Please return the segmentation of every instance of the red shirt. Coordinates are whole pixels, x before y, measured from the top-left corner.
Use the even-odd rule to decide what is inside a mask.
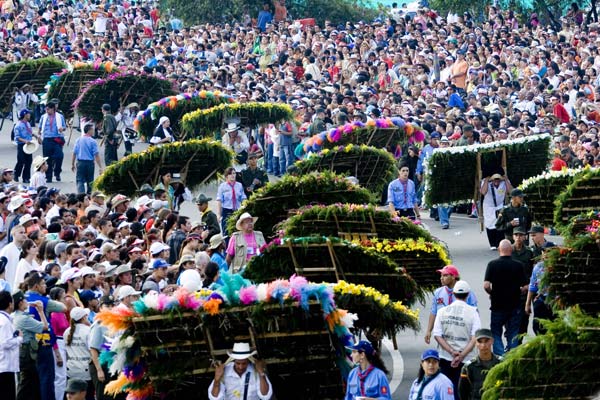
[[[559,103],[558,103],[554,105],[553,110],[553,114],[559,119],[561,123],[569,123],[570,119],[569,115],[567,111],[563,105]]]

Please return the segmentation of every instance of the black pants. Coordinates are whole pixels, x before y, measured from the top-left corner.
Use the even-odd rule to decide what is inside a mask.
[[[21,178],[23,182],[29,182],[31,175],[32,155],[28,154],[23,151],[25,143],[19,143],[17,147],[17,162],[14,169],[15,169],[14,174],[15,179]]]
[[[16,400],[16,395],[15,372],[2,372],[0,375],[0,388],[2,388],[2,398],[8,400]]]
[[[460,376],[461,371],[464,364],[460,363],[456,368],[453,368],[450,361],[440,358],[440,369],[443,374],[451,380],[454,386],[454,396],[455,400],[460,400],[459,395],[458,387]]]
[[[499,245],[500,241],[504,239],[504,235],[502,231],[498,231],[497,229],[490,229],[486,228],[486,230],[488,241],[490,245],[490,247],[496,247],[496,249]]]
[[[108,141],[105,144],[104,159],[105,157],[105,165],[108,166],[118,161],[118,154],[117,156],[118,145],[116,144],[109,144]]]
[[[545,334],[546,329],[541,326],[539,319],[543,319],[554,320],[555,316],[551,309],[545,302],[542,298],[534,299],[533,306],[533,314],[534,312],[533,327],[534,333],[537,335],[541,334]]]
[[[407,217],[413,220],[415,219],[415,216],[414,209],[410,208],[406,209],[396,209],[396,211],[399,217]]]
[[[19,356],[20,368],[18,385],[17,396],[17,400],[41,400],[40,387],[40,382],[35,360],[31,359],[31,352],[29,344],[25,344],[21,346]]]

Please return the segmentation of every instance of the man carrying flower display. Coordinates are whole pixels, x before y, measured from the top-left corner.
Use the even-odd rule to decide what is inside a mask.
[[[399,170],[398,179],[394,180],[388,185],[387,200],[391,214],[396,214],[401,217],[408,217],[412,219],[420,218],[420,216],[414,182],[408,178],[409,172],[409,167],[405,165],[402,165]]]

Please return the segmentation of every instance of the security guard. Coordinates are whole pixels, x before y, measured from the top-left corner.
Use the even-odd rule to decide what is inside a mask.
[[[476,346],[478,350],[478,356],[465,363],[462,369],[458,387],[461,400],[477,400],[481,399],[481,390],[488,371],[494,366],[501,362],[501,358],[493,354],[492,350],[493,342],[493,337],[490,329],[480,329],[475,332]]]
[[[504,232],[504,237],[512,243],[513,241],[513,230],[516,226],[520,226],[524,228],[526,232],[530,229],[532,222],[532,218],[527,206],[524,203],[524,194],[522,190],[518,189],[513,189],[511,192],[511,199],[510,204],[502,209],[499,214],[496,224],[496,229]],[[529,243],[527,238],[525,243],[525,244]]]

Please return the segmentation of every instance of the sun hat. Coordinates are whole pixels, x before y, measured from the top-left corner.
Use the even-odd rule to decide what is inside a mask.
[[[234,122],[230,122],[232,123],[228,123],[228,125],[226,129],[226,132],[229,133],[240,130],[239,129],[239,126]]]
[[[84,318],[88,316],[90,312],[90,309],[86,308],[79,307],[75,307],[71,309],[70,314],[71,319],[75,321],[79,321]]]
[[[140,295],[141,293],[140,291],[136,291],[132,286],[127,285],[120,287],[118,297],[120,301],[129,296],[136,295]]]
[[[209,249],[213,250],[217,248],[224,242],[224,238],[222,234],[219,233],[211,237],[210,242]]]
[[[244,212],[238,219],[236,223],[236,229],[238,230],[242,230],[241,224],[244,220],[248,219],[252,219],[254,225],[258,219],[258,217],[252,217],[248,212]]]
[[[500,179],[502,179],[502,176],[498,173],[496,173],[491,176],[491,180]]]
[[[30,141],[23,146],[23,152],[27,154],[31,154],[35,153],[38,149],[39,147],[39,143],[36,141]]]
[[[116,276],[130,272],[132,272],[132,268],[129,265],[125,264],[121,264],[116,270],[115,275],[118,275]]]
[[[33,217],[29,214],[25,214],[19,219],[18,224],[18,225],[23,226],[28,222],[37,221],[38,219],[37,217]]]
[[[196,204],[202,204],[207,203],[213,199],[209,197],[208,197],[203,194],[201,194],[197,197],[196,202]]]
[[[118,247],[114,244],[109,242],[105,243],[101,246],[101,253],[102,255],[106,255],[107,253],[116,249]]]
[[[189,262],[195,262],[195,257],[189,254],[185,254],[187,255],[183,255],[181,258],[177,263],[177,265],[181,266],[181,265],[186,263]]]
[[[231,352],[229,350],[227,353],[229,357],[235,360],[244,360],[249,358],[257,354],[256,350],[252,351],[249,344],[250,343],[243,342],[239,343],[235,343]]]
[[[116,208],[117,206],[131,200],[129,198],[121,194],[117,194],[112,200],[113,208]]]
[[[452,275],[455,277],[459,277],[459,272],[457,268],[453,265],[448,265],[437,271],[443,275]]]
[[[43,157],[38,155],[38,156],[35,157],[32,163],[34,170],[39,170],[48,159],[48,157]]]

